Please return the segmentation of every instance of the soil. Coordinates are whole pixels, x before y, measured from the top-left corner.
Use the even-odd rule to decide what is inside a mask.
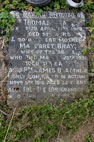
[[[7,92],[7,85],[6,87],[7,81],[7,75],[8,73],[7,68],[7,64],[8,56],[7,56],[8,54],[7,47],[8,49],[7,44],[5,47],[4,42],[4,37],[0,37],[0,101],[5,100],[6,102]]]
[[[94,142],[94,120],[89,119],[88,118],[87,123],[83,124],[85,125],[80,126],[78,130],[72,135],[71,142],[87,142],[85,141],[86,139],[87,132],[90,136],[91,140],[90,142]]]
[[[50,141],[48,142],[87,142],[86,139],[86,135],[89,134],[91,141],[89,142],[94,142],[94,120],[92,120],[89,118],[86,123],[80,126],[73,134],[69,136],[69,134],[68,133],[62,136],[61,134],[57,137],[59,138],[54,138]],[[21,140],[21,142],[31,142],[31,139],[29,138],[27,139]],[[62,133],[61,131],[60,133]]]

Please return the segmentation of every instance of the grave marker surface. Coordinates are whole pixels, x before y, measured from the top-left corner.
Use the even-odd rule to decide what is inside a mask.
[[[86,32],[84,26],[85,21],[85,17],[82,12],[78,13],[60,11],[56,12],[45,12],[39,16],[35,16],[33,12],[23,11],[22,12],[12,11],[11,13],[16,19],[16,24],[10,35],[9,49],[9,53],[8,60],[9,58],[8,75],[8,104],[11,106],[17,106],[32,103],[32,101],[40,100],[48,98],[51,99],[51,96],[54,100],[57,96],[66,99],[72,100],[77,97],[81,94],[88,92],[88,58],[84,55],[82,55],[82,49],[87,48],[86,43]]]

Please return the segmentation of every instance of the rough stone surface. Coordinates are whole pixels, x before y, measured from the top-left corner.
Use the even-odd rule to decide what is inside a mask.
[[[82,12],[78,13],[68,12],[58,11],[60,12],[45,12],[39,16],[35,16],[33,12],[22,11],[21,13],[16,11],[11,12],[16,18],[16,25],[11,33],[9,45],[9,52],[8,83],[8,104],[11,106],[17,106],[32,103],[32,101],[41,100],[45,101],[46,100],[55,100],[55,96],[56,98],[60,97],[70,101],[76,98],[78,98],[83,94],[88,92],[88,58],[84,55],[82,55],[82,49],[87,48],[86,43],[86,32],[84,27],[85,17]]]

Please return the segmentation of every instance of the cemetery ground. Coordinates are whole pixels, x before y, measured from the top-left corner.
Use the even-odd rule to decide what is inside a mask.
[[[81,8],[76,9],[66,6],[65,1],[66,0],[60,0],[52,1],[48,6],[41,8],[34,8],[24,0],[4,0],[0,0],[0,142],[64,142],[94,142],[94,2],[93,0],[89,0],[85,1],[85,5]],[[7,57],[8,41],[11,29],[15,24],[15,19],[10,15],[9,11],[17,9],[18,10],[34,10],[35,14],[39,15],[40,14],[45,10],[57,10],[61,9],[65,10],[78,11],[82,10],[85,13],[86,17],[87,40],[87,44],[88,48],[83,50],[82,51],[83,54],[88,56],[89,62],[89,93],[85,95],[87,96],[85,97],[76,99],[75,101],[70,104],[68,104],[62,99],[58,102],[60,103],[52,104],[48,104],[40,105],[36,103],[30,106],[25,107],[21,108],[12,108],[8,107],[6,103],[7,97],[6,85],[7,77]]]

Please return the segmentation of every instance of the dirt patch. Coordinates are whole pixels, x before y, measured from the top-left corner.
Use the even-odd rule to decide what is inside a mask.
[[[89,136],[90,134],[91,140],[90,142],[94,142],[94,120],[89,119],[88,121],[87,119],[87,121],[84,125],[80,126],[78,130],[73,134],[71,138],[71,142],[85,142],[86,136],[88,132]]]
[[[4,45],[4,37],[0,37],[0,102],[2,99],[6,101],[7,91],[7,85],[6,87],[7,81],[7,73],[8,75],[7,67],[8,53],[8,49],[7,45]]]
[[[60,134],[56,137],[55,137],[48,141],[46,142],[87,142],[86,139],[86,135],[89,134],[91,141],[87,141],[90,142],[94,142],[94,120],[92,119],[88,119],[86,123],[81,126],[71,135],[69,135],[69,130],[68,132],[64,134],[64,130],[59,130],[63,132],[59,132]],[[29,138],[27,139],[21,140],[21,142],[31,142],[31,138]]]

